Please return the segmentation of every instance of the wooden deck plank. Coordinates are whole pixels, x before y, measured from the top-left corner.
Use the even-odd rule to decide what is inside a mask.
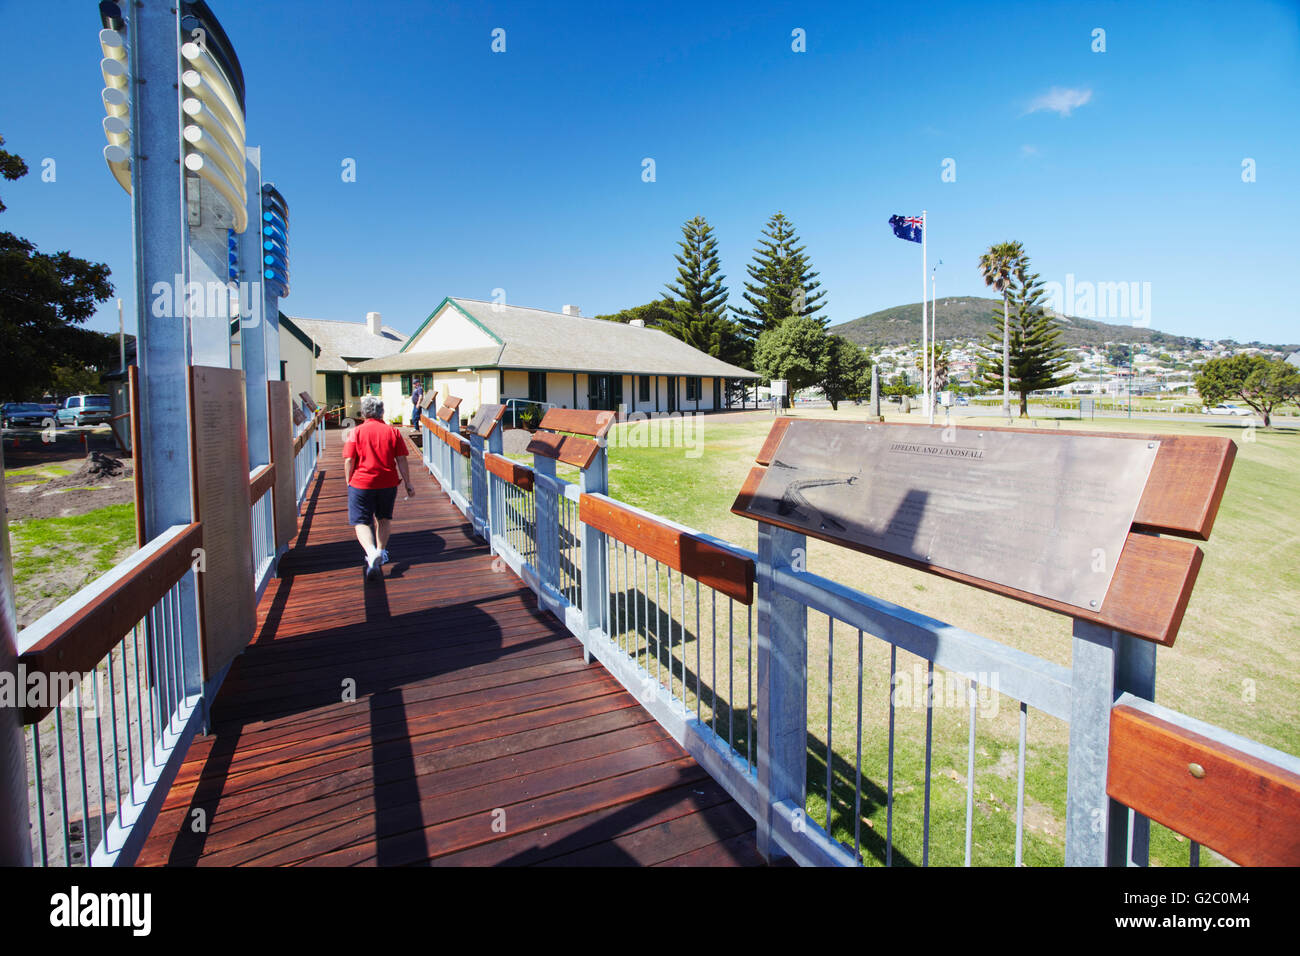
[[[398,502],[384,581],[364,584],[361,549],[346,521],[346,492],[336,460],[339,436],[331,431],[321,472],[304,502],[298,534],[259,604],[253,642],[235,661],[212,708],[212,733],[196,740],[187,754],[139,860],[140,865],[521,865],[547,862],[657,864],[686,859],[762,864],[753,848],[753,822],[603,667],[583,664],[581,647],[512,573],[502,571],[467,522],[416,464],[417,497]],[[196,834],[191,825],[195,810],[202,809],[207,829]],[[355,697],[344,700],[345,681]]]

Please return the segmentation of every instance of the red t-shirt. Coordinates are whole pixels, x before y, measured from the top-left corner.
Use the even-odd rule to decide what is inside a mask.
[[[343,447],[343,458],[356,461],[349,485],[364,489],[378,489],[395,487],[401,483],[394,459],[407,456],[407,448],[399,430],[376,419],[368,419],[362,424],[351,429]]]

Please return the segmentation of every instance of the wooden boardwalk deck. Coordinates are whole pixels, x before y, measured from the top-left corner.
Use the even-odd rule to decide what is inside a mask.
[[[361,550],[348,523],[337,432],[331,432],[323,467],[304,504],[301,530],[259,605],[256,637],[233,666],[214,703],[212,734],[195,740],[141,855],[139,865],[760,865],[750,818],[599,664],[584,665],[579,644],[552,617],[538,611],[534,595],[472,535],[468,524],[412,455],[416,498],[398,501],[384,581],[364,584]]]

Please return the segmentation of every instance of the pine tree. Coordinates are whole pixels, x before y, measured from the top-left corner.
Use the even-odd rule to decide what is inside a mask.
[[[741,364],[746,360],[748,349],[737,325],[726,317],[727,290],[723,283],[717,251],[717,241],[704,217],[697,216],[682,226],[683,238],[679,242],[682,252],[674,257],[679,264],[677,284],[665,286],[675,301],[675,309],[671,318],[660,322],[661,330],[708,354],[730,363]]]
[[[752,263],[746,267],[752,282],[746,282],[743,297],[750,305],[749,309],[731,307],[747,337],[755,340],[765,331],[773,329],[792,315],[812,316],[824,307],[825,290],[819,291],[818,273],[813,271],[790,221],[779,210],[767,223]],[[830,319],[816,317],[824,329]]]
[[[1077,379],[1064,371],[1069,361],[1060,341],[1061,331],[1044,307],[1045,291],[1039,275],[1028,273],[1029,259],[1022,254],[1016,262],[1006,289],[1007,312],[995,310],[993,314],[997,326],[989,331],[984,354],[979,363],[979,372],[986,387],[997,389],[1003,385],[1003,353],[1004,333],[1008,339],[1007,358],[1011,390],[1020,395],[1020,417],[1028,417],[1028,396],[1034,391],[1062,386]]]

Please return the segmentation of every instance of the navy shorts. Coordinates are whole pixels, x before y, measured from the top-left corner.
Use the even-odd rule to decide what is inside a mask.
[[[349,525],[370,525],[374,519],[392,520],[398,486],[378,489],[365,489],[348,486],[348,505]]]

